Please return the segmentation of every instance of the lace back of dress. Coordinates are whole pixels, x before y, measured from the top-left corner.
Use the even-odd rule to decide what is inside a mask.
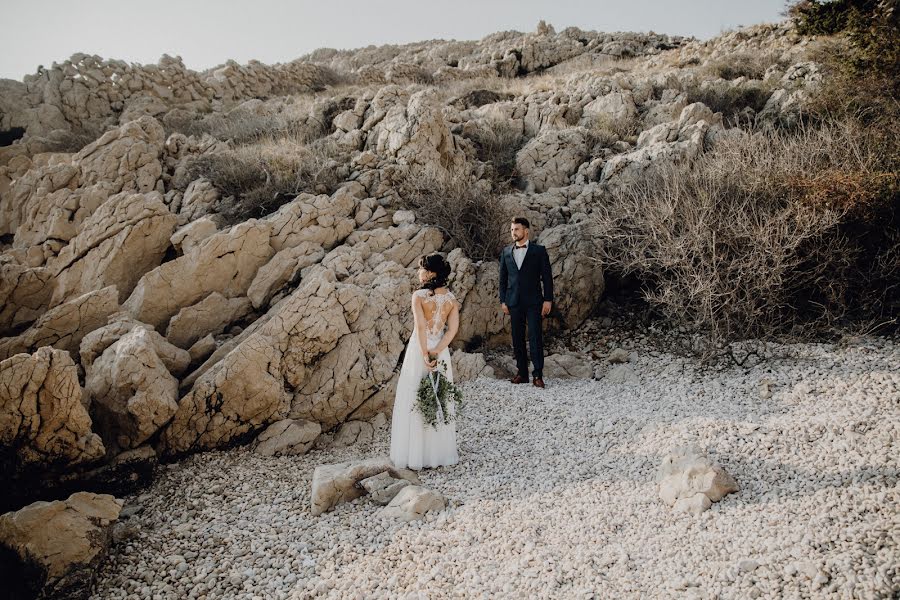
[[[445,323],[442,317],[445,304],[455,299],[450,291],[444,294],[434,294],[427,290],[419,290],[418,292],[423,299],[423,302],[429,302],[434,304],[434,310],[432,315],[426,324],[427,329],[426,333],[429,338],[442,337]]]

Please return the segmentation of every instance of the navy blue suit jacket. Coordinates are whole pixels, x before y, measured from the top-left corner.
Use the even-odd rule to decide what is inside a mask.
[[[530,241],[520,270],[517,266],[513,254],[513,245],[505,247],[501,253],[500,260],[500,272],[499,291],[500,301],[509,307],[538,305],[545,301],[553,302],[553,288],[552,275],[549,257],[545,247]]]

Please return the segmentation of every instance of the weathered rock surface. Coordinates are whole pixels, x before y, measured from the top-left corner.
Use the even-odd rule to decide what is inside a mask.
[[[359,497],[366,492],[356,484],[361,481],[385,472],[395,479],[403,479],[415,484],[420,484],[419,478],[411,470],[395,468],[388,458],[373,458],[365,460],[317,466],[313,475],[311,501],[311,511],[313,515],[319,515],[329,510],[339,503],[349,501]]]
[[[568,129],[549,129],[528,142],[516,156],[516,165],[520,174],[525,177],[536,192],[542,192],[550,188],[567,185],[570,178],[591,152],[592,142],[588,131],[583,128],[572,128]]]
[[[32,355],[19,354],[0,362],[0,443],[11,453],[10,464],[13,472],[4,475],[14,475],[23,469],[42,470],[55,467],[66,467],[92,462],[103,457],[105,450],[99,436],[91,431],[91,419],[82,403],[82,391],[78,379],[77,368],[67,352],[43,346]]]
[[[492,367],[488,366],[483,355],[479,353],[467,353],[460,350],[451,351],[452,369],[455,383],[461,383],[483,377],[491,378],[495,375]]]
[[[284,419],[269,426],[257,437],[254,452],[266,456],[306,454],[313,445],[321,432],[321,425],[310,421],[289,419]]]
[[[387,472],[382,472],[377,475],[361,480],[358,485],[365,489],[367,494],[375,503],[383,506],[389,504],[398,493],[405,487],[411,485],[410,481],[403,479],[398,479],[393,477]]]
[[[423,519],[428,512],[436,512],[444,509],[446,505],[446,500],[441,494],[418,485],[409,485],[402,488],[384,509],[379,513],[382,518],[397,519],[403,521],[409,521]]]
[[[17,511],[0,515],[0,544],[15,552],[22,564],[21,577],[34,576],[34,580],[26,582],[26,586],[44,598],[86,598],[89,594],[99,567],[106,555],[111,541],[111,526],[118,518],[123,502],[111,496],[80,492],[63,501],[36,502]]]
[[[245,294],[257,271],[274,253],[269,243],[270,225],[264,221],[250,220],[206,238],[189,253],[163,264],[142,276],[128,299],[123,303],[123,307],[136,319],[158,328],[165,323],[181,309],[196,303],[213,292],[217,292],[227,297],[241,296]]]
[[[84,336],[107,322],[108,316],[118,311],[118,293],[113,285],[100,290],[88,292],[72,299],[48,311],[21,335],[0,340],[0,361],[15,354],[32,352],[42,346],[48,346],[76,353]]]
[[[213,292],[198,303],[182,309],[170,320],[166,332],[166,336],[169,341],[180,348],[188,348],[205,335],[221,333],[227,325],[248,314],[252,309],[250,299],[246,297],[227,298],[217,292]]]
[[[101,432],[107,445],[125,449],[137,447],[144,443],[169,421],[177,409],[178,381],[170,371],[181,372],[190,361],[189,353],[170,344],[157,332],[138,325],[106,349],[92,365],[85,387],[92,403],[92,410],[97,420],[97,430]]]

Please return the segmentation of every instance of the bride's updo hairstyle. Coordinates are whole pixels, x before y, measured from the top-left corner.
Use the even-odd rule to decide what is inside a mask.
[[[426,270],[435,273],[435,276],[422,284],[421,289],[427,289],[432,291],[438,288],[446,287],[451,273],[451,268],[449,263],[443,255],[438,253],[434,253],[420,257],[418,265]]]

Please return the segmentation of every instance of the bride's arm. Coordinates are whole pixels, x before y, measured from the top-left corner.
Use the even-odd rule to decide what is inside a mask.
[[[429,362],[426,333],[425,317],[421,302],[421,298],[417,295],[412,295],[412,309],[414,317],[414,322],[420,349],[426,363]]]
[[[434,350],[435,353],[439,353],[448,347],[455,337],[459,328],[459,302],[454,301],[452,310],[448,316],[447,323],[447,330],[439,343]]]

